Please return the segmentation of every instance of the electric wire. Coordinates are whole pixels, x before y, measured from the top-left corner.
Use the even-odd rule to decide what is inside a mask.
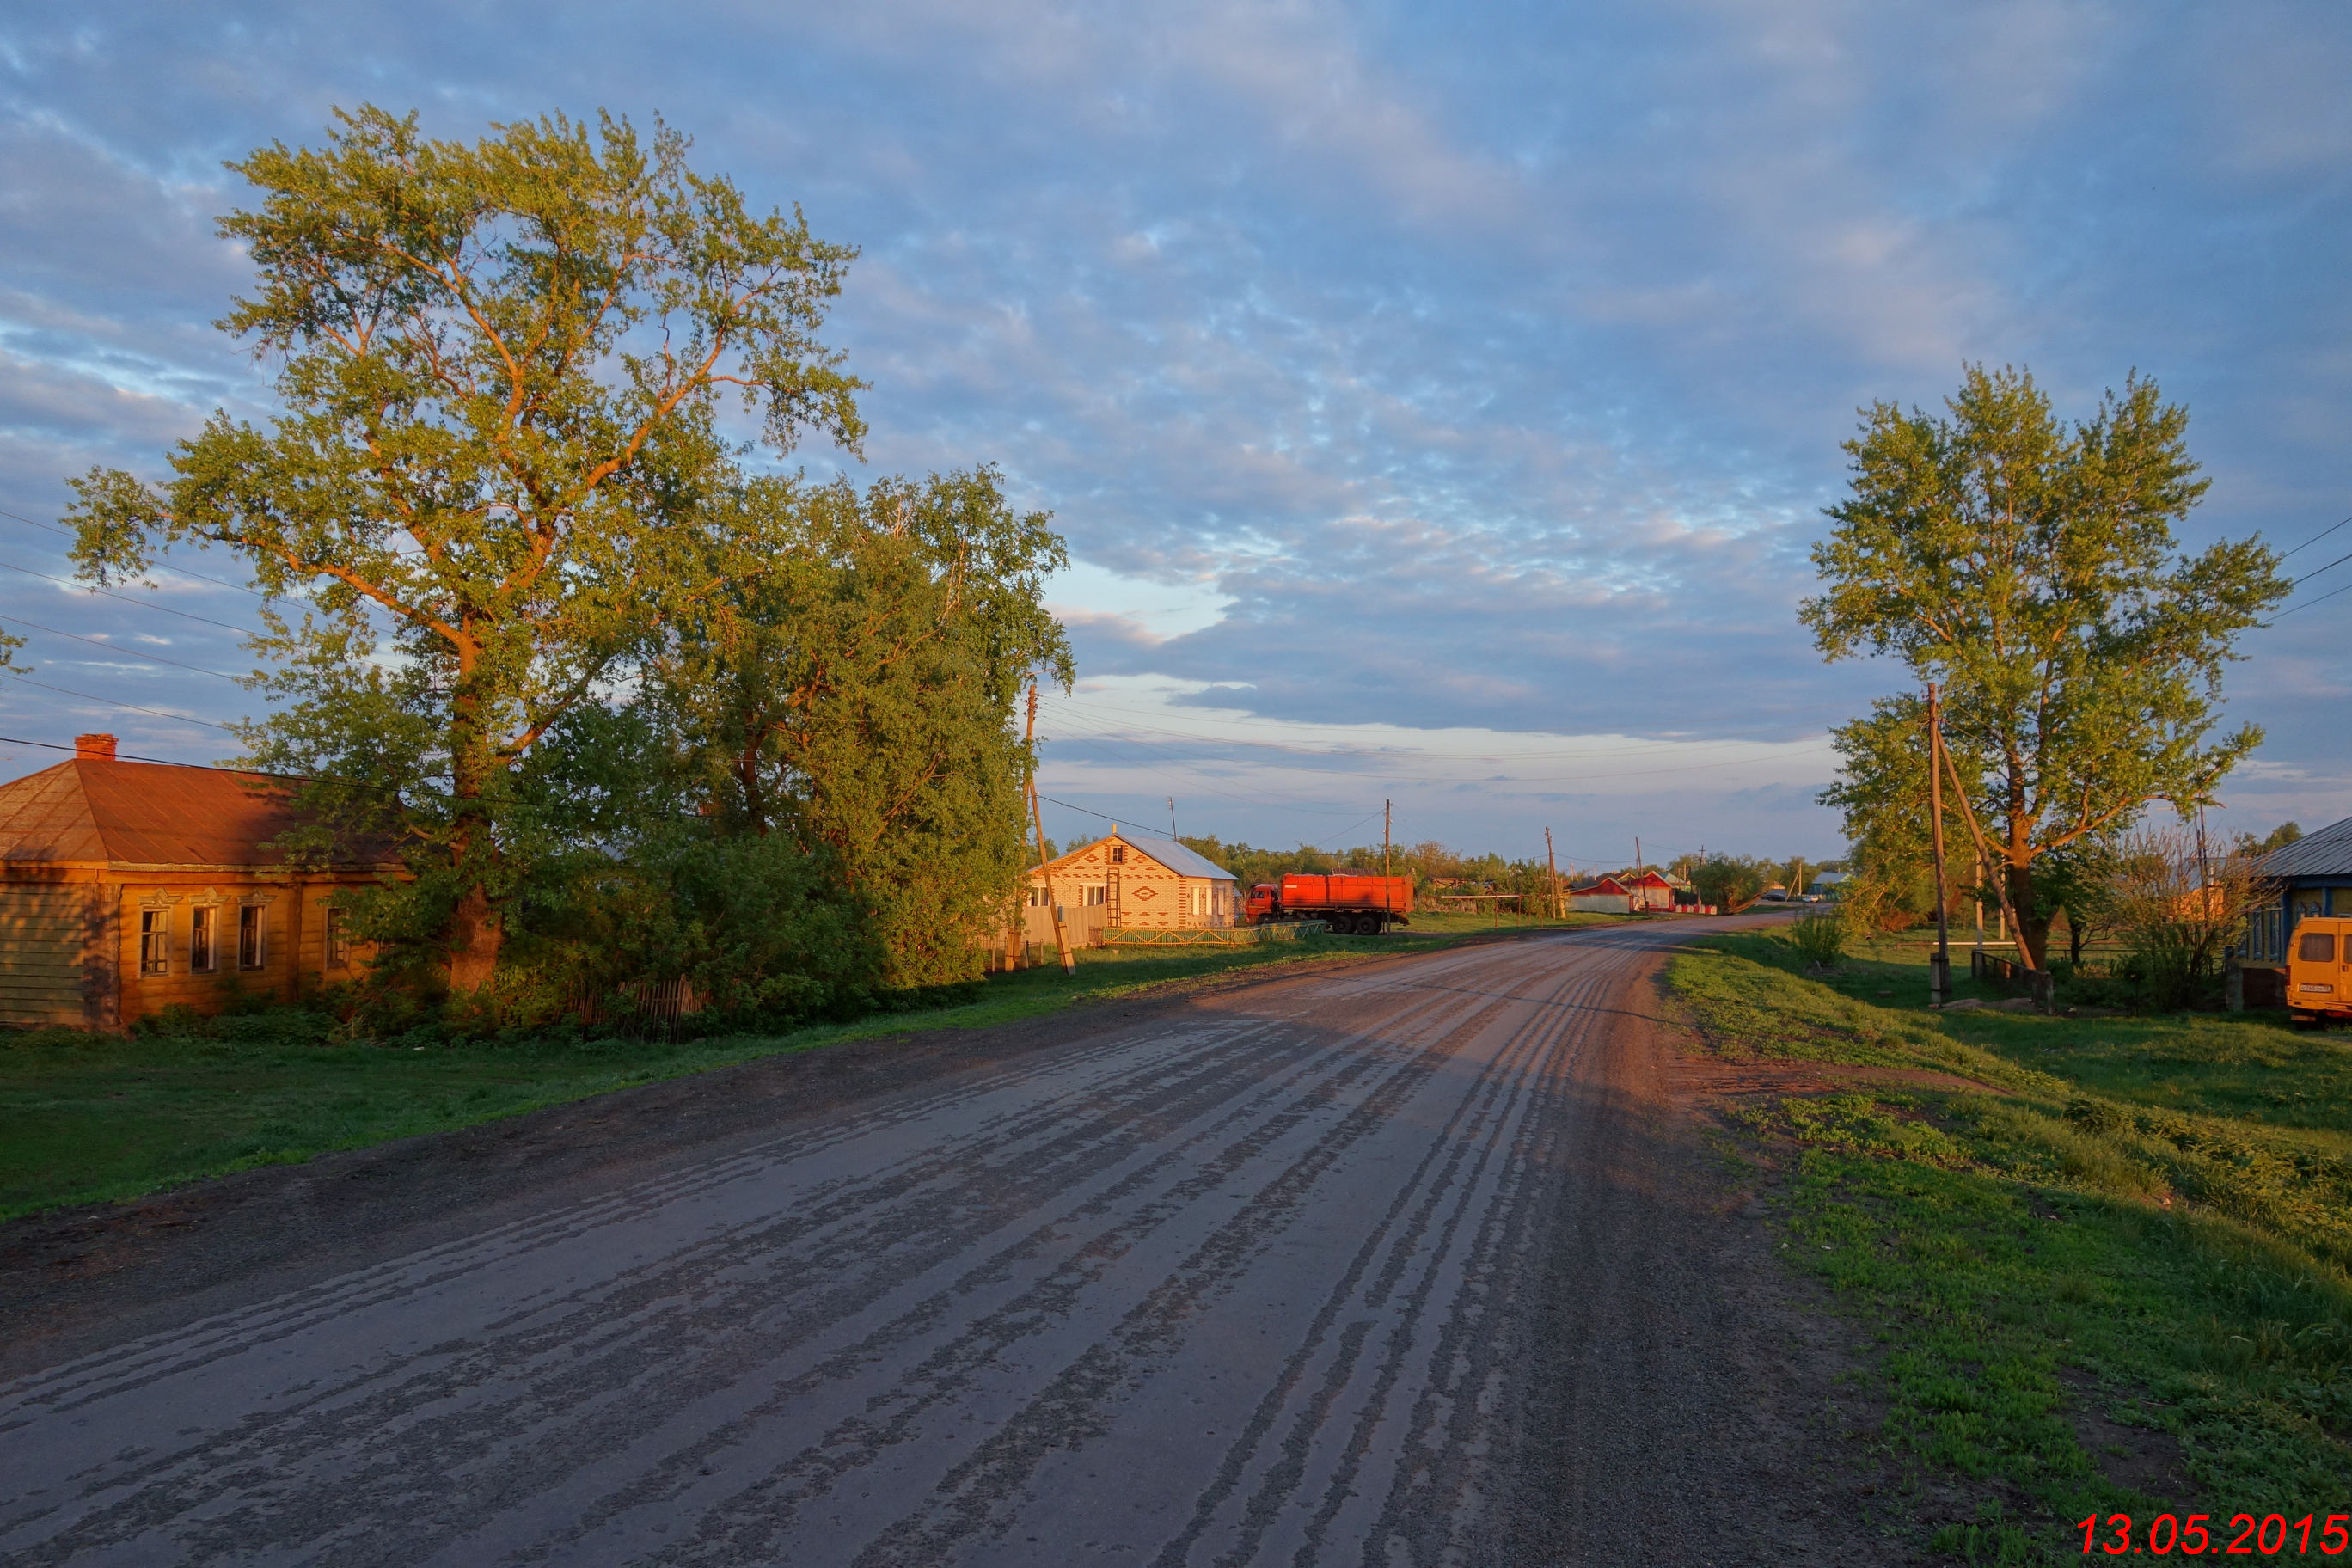
[[[232,675],[147,653],[142,650],[121,647],[102,640],[48,627],[16,616],[0,614],[0,622],[12,622],[39,632],[66,637],[119,654],[128,654],[159,663],[236,682],[242,684],[247,678]]]
[[[156,563],[160,569],[215,585],[226,588],[266,601],[269,596],[260,591],[165,563]],[[0,515],[39,529],[66,537],[74,537],[72,531],[0,509]]]
[[[2282,562],[2347,525],[2352,522],[2352,516],[2348,516],[2333,524],[2282,554],[2279,558]]]
[[[117,700],[73,690],[35,679],[12,668],[5,672],[14,679],[31,686],[85,700],[92,701],[152,716],[204,725],[233,734],[236,732],[233,727],[191,716],[146,708]]]
[[[259,635],[246,628],[109,590],[78,584],[0,561],[0,567],[85,593],[110,597],[147,609],[157,610],[249,637]]]

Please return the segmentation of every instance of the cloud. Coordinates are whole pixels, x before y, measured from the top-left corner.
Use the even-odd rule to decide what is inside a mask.
[[[218,163],[269,139],[315,142],[332,104],[415,105],[440,135],[554,108],[668,116],[759,205],[803,202],[818,232],[864,247],[829,331],[870,380],[868,470],[1002,464],[1022,503],[1051,509],[1084,569],[1055,590],[1089,675],[1156,686],[1169,712],[1238,700],[1244,718],[1559,735],[1760,735],[1795,744],[1896,679],[1884,668],[1822,665],[1792,618],[1859,404],[1937,401],[1968,358],[2030,363],[2071,413],[2137,365],[2195,411],[2192,442],[2218,482],[2192,538],[2255,531],[2292,542],[2352,509],[2342,434],[2352,393],[2352,305],[2341,289],[2352,21],[2324,12],[2177,16],[2112,4],[1891,7],[1847,0],[1619,7],[1110,6],[880,0],[871,5],[590,5],[541,15],[495,7],[128,6],[0,25],[0,507],[51,516],[63,476],[99,459],[142,468],[215,405],[266,412],[267,372],[208,328],[244,274],[212,219],[240,193]],[[2311,706],[2343,682],[2337,620],[2314,612],[2250,638],[2236,710],[2272,728],[2263,787],[2328,810],[2352,742]],[[1822,852],[1835,833],[1801,779],[1755,788],[1700,773],[1648,795],[1656,810]],[[1525,836],[1536,801],[1455,780],[1429,797],[1447,834]],[[1287,789],[1255,751],[1194,751],[1237,797]],[[1117,788],[1160,797],[1138,762]],[[845,458],[815,446],[792,458],[821,469]]]

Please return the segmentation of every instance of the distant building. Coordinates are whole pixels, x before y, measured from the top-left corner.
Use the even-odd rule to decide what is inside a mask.
[[[1670,910],[1678,904],[1697,904],[1698,899],[1691,882],[1654,868],[1645,868],[1638,874],[1631,872],[1603,876],[1571,890],[1571,900],[1626,900],[1626,912]],[[1571,908],[1600,909],[1614,907],[1596,902],[1579,905],[1572,901]]]
[[[1843,872],[1824,872],[1816,876],[1808,887],[1808,894],[1822,897],[1834,897],[1842,886],[1848,880],[1849,874]]]
[[[367,954],[345,934],[334,895],[402,873],[397,862],[344,866],[310,874],[289,869],[265,847],[299,825],[279,784],[264,777],[221,770],[117,760],[113,735],[80,735],[72,760],[0,786],[0,1025],[120,1029],[175,1002],[210,1014],[236,991],[290,1001],[322,984],[353,977]]]
[[[2242,955],[2247,976],[2246,1000],[2252,1005],[2282,1004],[2285,957],[2297,922],[2308,916],[2352,916],[2352,818],[2347,818],[2271,852],[2256,863],[2257,876],[2278,886],[2278,897],[2252,913]]]
[[[1237,879],[1230,872],[1175,841],[1118,832],[1074,849],[1030,874],[1027,926],[1032,942],[1052,943],[1051,901],[1062,903],[1066,928],[1087,942],[1103,929],[1185,929],[1233,927],[1235,923]]]

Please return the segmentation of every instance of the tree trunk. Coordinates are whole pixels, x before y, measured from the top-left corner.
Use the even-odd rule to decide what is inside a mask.
[[[494,763],[479,701],[471,686],[478,658],[470,637],[459,652],[457,687],[452,715],[453,819],[450,842],[457,870],[466,879],[465,889],[452,911],[447,933],[449,989],[454,995],[468,995],[488,986],[494,976],[503,933],[502,916],[490,899],[484,862],[495,862],[498,848],[484,801]],[[468,616],[465,626],[470,635],[473,618]]]
[[[2020,954],[2030,969],[2045,969],[2044,958],[2051,919],[2048,913],[2040,909],[2035,900],[2032,865],[2012,864],[2008,868],[2007,885],[2014,914],[2015,934]]]
[[[486,888],[478,881],[461,896],[451,916],[448,974],[450,990],[455,994],[471,994],[488,986],[494,977],[503,933],[502,913],[492,905]]]

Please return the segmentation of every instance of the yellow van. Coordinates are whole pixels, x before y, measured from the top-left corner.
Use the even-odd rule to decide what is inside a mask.
[[[2286,998],[2293,1021],[2299,1025],[2352,1021],[2352,917],[2305,917],[2297,925],[2290,945],[2286,975]]]

